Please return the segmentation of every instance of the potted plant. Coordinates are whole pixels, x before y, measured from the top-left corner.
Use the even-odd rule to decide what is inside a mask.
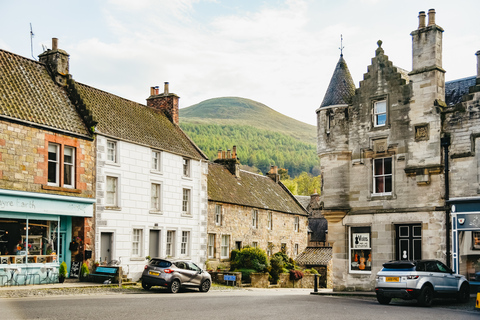
[[[87,264],[84,262],[81,267],[80,269],[80,273],[79,275],[80,281],[86,281],[87,277],[88,277],[89,271]]]
[[[65,261],[64,261],[60,264],[58,278],[59,279],[59,283],[63,283],[65,280],[67,273],[67,265]]]

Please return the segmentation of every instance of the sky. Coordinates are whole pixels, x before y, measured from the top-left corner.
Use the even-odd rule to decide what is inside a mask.
[[[36,57],[47,48],[51,48],[52,38],[59,38],[59,47],[70,54],[70,72],[77,81],[137,102],[145,104],[152,86],[163,88],[164,82],[169,82],[169,90],[180,97],[180,109],[208,99],[220,97],[241,97],[258,101],[283,114],[312,125],[316,125],[316,112],[322,101],[340,54],[341,43],[344,57],[357,87],[375,54],[378,39],[383,41],[382,47],[393,64],[404,69],[411,70],[412,43],[410,33],[418,27],[418,12],[436,9],[436,24],[443,28],[443,64],[447,81],[476,75],[476,53],[480,48],[480,30],[478,26],[479,0],[199,0],[74,0],[66,1],[0,0],[0,49],[30,58]],[[30,24],[34,35],[30,35]]]

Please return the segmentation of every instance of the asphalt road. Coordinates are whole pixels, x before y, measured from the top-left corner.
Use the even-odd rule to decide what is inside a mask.
[[[106,294],[66,296],[54,296],[0,299],[0,320],[33,319],[105,320],[132,319],[136,320],[167,319],[183,320],[188,319],[212,320],[219,319],[263,319],[287,320],[298,319],[329,319],[333,320],[350,319],[435,319],[480,319],[480,310],[476,310],[472,307],[465,310],[446,307],[440,302],[429,308],[421,308],[410,302],[400,302],[385,306],[378,304],[374,298],[338,297],[311,295],[311,290],[293,289],[268,289],[256,290],[211,291],[207,293],[193,292],[183,292],[173,295],[160,290],[131,294]]]

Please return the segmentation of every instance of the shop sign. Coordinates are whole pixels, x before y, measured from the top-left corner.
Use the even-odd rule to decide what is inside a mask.
[[[369,249],[370,247],[370,234],[368,233],[353,233],[353,249]]]
[[[458,212],[456,222],[458,231],[459,230],[480,230],[480,213],[459,213]]]

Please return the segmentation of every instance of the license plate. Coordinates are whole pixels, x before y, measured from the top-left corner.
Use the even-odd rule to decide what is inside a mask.
[[[386,282],[399,282],[399,277],[386,277]]]
[[[149,275],[153,275],[158,276],[160,273],[159,272],[149,271]]]

